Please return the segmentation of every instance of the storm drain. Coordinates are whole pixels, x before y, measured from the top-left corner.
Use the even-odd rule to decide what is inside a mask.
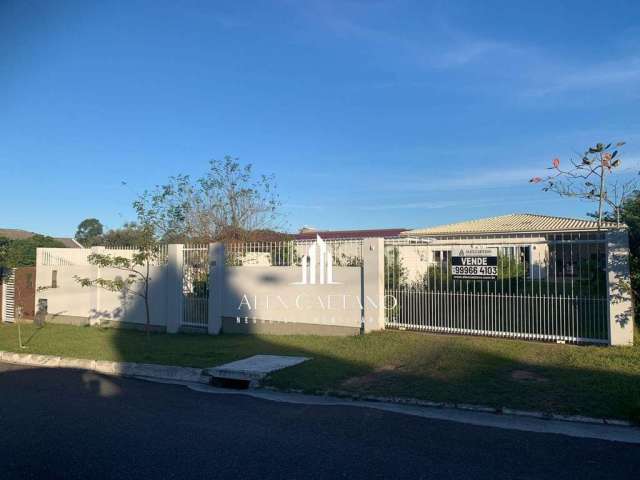
[[[204,374],[210,377],[209,383],[213,386],[225,388],[242,390],[259,385],[259,382],[272,372],[297,365],[309,359],[310,358],[304,357],[269,355],[257,355],[204,370]]]
[[[215,377],[211,376],[209,382],[210,385],[215,387],[222,388],[238,390],[244,390],[248,389],[251,385],[251,380],[233,378]]]

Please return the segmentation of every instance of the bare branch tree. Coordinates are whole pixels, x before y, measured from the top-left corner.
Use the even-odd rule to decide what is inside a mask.
[[[618,142],[613,148],[611,143],[605,145],[600,143],[584,152],[579,161],[570,159],[568,168],[562,168],[560,160],[556,157],[549,168],[554,172],[544,177],[534,177],[530,179],[530,183],[546,183],[542,191],[552,191],[564,197],[570,197],[593,201],[598,203],[597,216],[598,228],[601,227],[606,207],[610,208],[619,225],[621,217],[621,209],[629,195],[638,190],[638,183],[635,178],[624,181],[618,180],[610,180],[610,176],[621,166],[621,161],[618,148],[622,147],[626,142]]]
[[[206,241],[214,239],[227,229],[242,230],[248,231],[276,227],[280,203],[273,176],[255,175],[251,164],[242,165],[237,158],[226,156],[222,161],[212,160],[206,174],[194,181],[187,175],[172,176],[166,185],[162,185],[151,191],[144,192],[134,204],[139,216],[147,223],[153,225],[157,236],[167,241],[188,239]]]

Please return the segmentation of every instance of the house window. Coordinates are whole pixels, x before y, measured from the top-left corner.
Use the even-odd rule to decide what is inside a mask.
[[[32,289],[33,287],[33,274],[30,272],[28,272],[26,278],[26,284],[28,289]]]
[[[52,270],[51,284],[51,288],[56,288],[58,287],[57,274],[58,273],[57,270]]]

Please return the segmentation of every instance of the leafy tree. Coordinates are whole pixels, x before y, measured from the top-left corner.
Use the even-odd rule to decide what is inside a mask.
[[[134,222],[127,222],[120,228],[116,229],[112,229],[105,233],[101,238],[101,242],[105,247],[110,247],[134,246],[143,243],[146,233],[144,229]]]
[[[31,237],[22,239],[11,239],[0,237],[0,266],[11,268],[27,266],[34,266],[36,263],[36,249],[40,247],[61,248],[66,247],[63,243],[50,237],[36,234]]]
[[[628,226],[631,282],[628,288],[633,294],[635,298],[636,319],[640,311],[640,191],[635,191],[627,197],[615,213],[609,210],[604,213],[603,218],[606,221],[612,221],[619,216],[621,221]],[[597,212],[591,215],[596,216]]]
[[[637,190],[638,186],[635,178],[624,181],[611,179],[611,175],[621,166],[621,161],[618,148],[622,147],[626,142],[618,142],[613,148],[611,143],[605,145],[600,143],[586,150],[579,161],[570,159],[568,168],[561,167],[560,159],[555,158],[549,168],[553,172],[545,177],[534,177],[530,179],[530,183],[545,183],[544,191],[551,191],[565,197],[570,197],[593,201],[598,203],[597,215],[598,227],[600,228],[607,207],[613,212],[615,221],[620,223],[622,219],[622,207],[630,194]]]
[[[100,243],[100,238],[103,233],[103,225],[97,218],[87,218],[78,225],[75,238],[79,243],[85,247],[90,247]]]
[[[277,226],[279,201],[273,176],[255,175],[251,164],[242,165],[237,158],[227,156],[222,160],[211,160],[209,169],[205,175],[195,180],[186,175],[171,177],[168,183],[157,187],[153,190],[144,192],[135,202],[134,206],[142,223],[152,225],[157,236],[167,241],[210,241],[224,235],[229,231],[250,231],[271,229]]]

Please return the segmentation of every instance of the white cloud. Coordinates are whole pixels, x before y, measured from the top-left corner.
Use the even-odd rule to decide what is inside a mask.
[[[321,210],[325,208],[323,205],[315,204],[303,204],[291,203],[287,203],[282,205],[283,208],[287,209],[314,210]]]
[[[358,207],[359,210],[373,211],[396,210],[407,210],[416,209],[425,210],[450,209],[458,207],[471,208],[481,208],[491,206],[521,204],[525,204],[529,206],[533,204],[552,202],[558,201],[555,197],[550,196],[544,199],[529,197],[508,197],[499,196],[495,197],[474,198],[466,200],[438,201],[411,202],[399,203],[383,203]]]
[[[548,65],[544,76],[538,75],[537,84],[524,90],[523,95],[533,97],[543,97],[567,92],[593,90],[603,88],[631,84],[637,87],[640,80],[640,58],[636,57],[621,58],[616,61],[601,62],[594,65],[585,67],[581,65],[559,67],[552,64]]]
[[[393,5],[386,2],[344,3],[337,3],[324,0],[313,2],[304,2],[304,9],[297,9],[315,24],[339,37],[366,43],[370,46],[371,55],[382,57],[386,63],[404,61],[419,67],[442,69],[458,67],[472,63],[490,55],[514,53],[520,50],[516,47],[493,39],[485,39],[452,27],[439,9],[434,8],[427,23],[420,33],[392,31],[386,28],[388,22],[382,21],[394,13]]]
[[[470,202],[450,201],[425,201],[423,202],[391,203],[385,203],[373,205],[367,205],[356,207],[360,210],[374,211],[385,210],[408,209],[437,209],[448,208],[467,204]]]
[[[488,169],[468,170],[451,170],[441,171],[425,177],[420,178],[415,175],[408,177],[397,177],[389,179],[385,184],[385,188],[391,190],[416,191],[440,191],[470,189],[474,188],[478,189],[512,185],[521,185],[527,188],[529,179],[534,176],[542,176],[545,172],[543,165],[539,167],[505,168],[492,167]]]
[[[372,87],[426,87],[433,83],[425,80],[422,70],[440,71],[466,67],[473,70],[474,82],[459,87],[502,98],[529,99],[536,101],[545,97],[555,98],[575,92],[586,92],[608,88],[610,92],[619,95],[640,95],[640,57],[621,54],[617,60],[590,58],[572,58],[539,47],[535,44],[510,41],[497,35],[490,38],[462,28],[451,20],[442,8],[433,7],[421,31],[408,31],[392,29],[393,23],[384,20],[397,14],[398,6],[388,2],[335,2],[323,0],[305,2],[302,9],[295,3],[289,4],[313,24],[337,37],[367,45],[367,54],[378,58],[397,78],[372,83]],[[405,71],[397,67],[400,62],[413,68]]]

